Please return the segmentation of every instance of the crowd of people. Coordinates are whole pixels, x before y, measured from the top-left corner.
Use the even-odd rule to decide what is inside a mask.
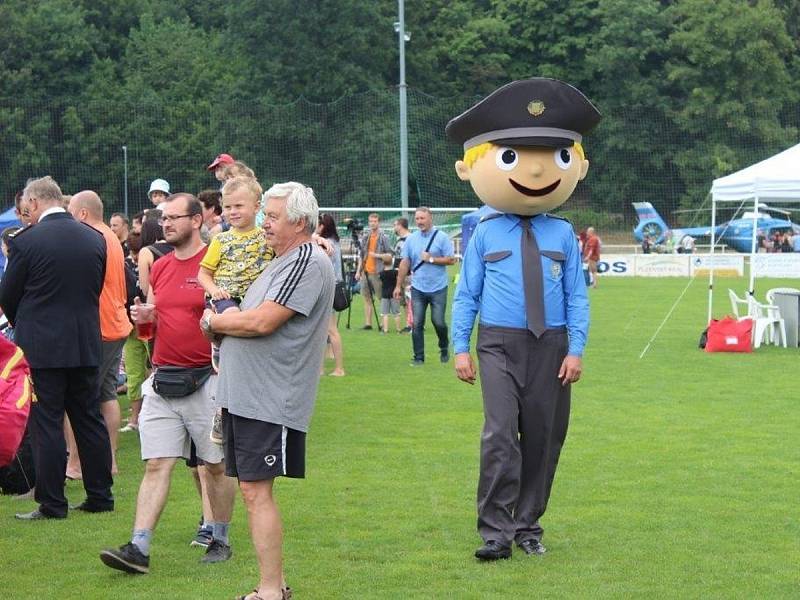
[[[761,253],[781,253],[800,252],[800,234],[797,234],[790,230],[775,230],[768,237],[763,230],[759,229],[757,232],[757,251]]]
[[[35,510],[15,515],[24,522],[66,518],[70,509],[91,513],[114,511],[116,500],[112,492],[119,410],[116,399],[120,362],[124,362],[133,413],[125,429],[138,431],[144,468],[129,542],[99,552],[104,565],[131,574],[148,574],[155,531],[164,509],[174,468],[183,459],[196,478],[202,516],[191,542],[206,548],[202,563],[221,563],[233,556],[229,534],[237,482],[247,510],[259,571],[259,584],[243,600],[272,600],[292,597],[282,570],[282,524],[272,488],[277,477],[304,478],[306,437],[316,398],[326,344],[332,348],[335,376],[345,375],[341,341],[334,314],[345,271],[334,217],[321,215],[312,189],[298,182],[278,183],[264,191],[251,168],[222,153],[208,166],[223,187],[195,194],[173,191],[166,180],[154,179],[148,193],[153,208],[130,218],[116,212],[106,226],[103,200],[87,189],[67,198],[51,176],[28,181],[17,202],[25,227],[4,237],[9,265],[0,284],[0,304],[29,362],[38,399],[29,421],[36,465]],[[478,532],[484,542],[473,554],[481,562],[510,558],[513,543],[528,557],[545,554],[541,523],[567,430],[572,383],[579,381],[590,316],[585,278],[595,287],[601,241],[590,227],[581,247],[570,222],[549,212],[567,200],[590,166],[579,139],[599,122],[599,112],[577,89],[557,80],[537,78],[510,83],[449,122],[445,132],[466,150],[455,171],[494,212],[484,215],[466,249],[453,304],[452,346],[456,378],[468,384],[476,383],[478,371],[469,349],[479,314],[477,342],[485,414],[478,486]],[[354,276],[364,297],[365,330],[375,325],[386,336],[392,318],[398,334],[411,327],[412,367],[425,366],[424,324],[429,306],[441,364],[450,362],[450,332],[447,325],[448,267],[456,261],[452,240],[435,227],[429,207],[414,210],[414,233],[405,219],[394,220],[395,244],[381,231],[379,214],[369,215],[369,229],[355,239],[357,258]],[[87,499],[69,507],[63,485],[66,476],[81,477]],[[402,328],[402,301],[407,319]]]
[[[145,469],[137,497],[131,538],[126,544],[100,552],[103,564],[126,573],[148,573],[153,536],[167,498],[172,472],[180,459],[191,469],[198,487],[200,520],[191,544],[205,547],[202,563],[221,563],[232,556],[229,533],[237,482],[245,502],[260,570],[259,587],[242,598],[287,598],[292,594],[282,575],[280,519],[271,488],[277,476],[304,477],[305,440],[319,381],[306,375],[321,369],[326,341],[333,349],[337,364],[332,375],[344,375],[341,342],[332,308],[334,285],[343,276],[336,224],[330,215],[321,215],[312,189],[295,181],[274,185],[264,192],[250,167],[222,153],[208,166],[222,186],[195,194],[172,191],[166,179],[154,179],[147,193],[152,207],[135,215],[105,214],[104,201],[90,189],[67,196],[50,176],[29,180],[15,202],[22,227],[3,232],[3,250],[9,260],[0,285],[0,306],[11,327],[6,331],[26,353],[37,397],[28,424],[35,465],[34,510],[15,515],[25,521],[66,518],[71,509],[89,513],[114,511],[116,500],[112,491],[118,432],[138,431]],[[64,478],[82,479],[86,500],[70,507],[64,493]],[[117,396],[122,384],[130,402],[130,418],[122,427]]]
[[[105,565],[132,574],[149,573],[151,546],[176,464],[183,459],[197,486],[199,520],[190,545],[205,547],[202,563],[221,563],[232,556],[229,532],[237,481],[246,505],[261,575],[257,590],[243,598],[287,598],[292,594],[281,572],[281,525],[271,487],[276,476],[304,477],[306,434],[319,381],[308,372],[325,373],[325,347],[335,362],[328,376],[345,376],[343,348],[331,299],[335,283],[345,281],[346,269],[334,215],[320,214],[312,189],[293,181],[263,190],[251,168],[221,153],[208,167],[221,186],[194,194],[173,191],[165,178],[153,179],[147,192],[150,208],[134,214],[106,213],[104,201],[91,189],[67,196],[50,176],[29,180],[15,200],[21,226],[2,231],[2,249],[8,261],[0,286],[0,305],[10,325],[4,332],[26,351],[39,401],[33,406],[28,426],[37,477],[30,494],[39,507],[15,517],[28,521],[66,518],[71,509],[89,513],[113,511],[118,434],[138,431],[144,467],[130,540],[121,546],[103,550],[99,556]],[[424,365],[424,323],[429,305],[441,363],[449,362],[449,339],[445,313],[448,285],[447,266],[456,262],[452,240],[433,226],[432,211],[422,206],[414,212],[415,232],[404,217],[393,220],[393,241],[382,231],[379,214],[370,214],[367,228],[354,244],[355,264],[352,275],[364,297],[364,329],[412,335],[412,366]],[[64,492],[64,479],[81,480],[87,494],[83,503],[68,505]],[[117,394],[127,394],[130,415],[123,426]],[[271,355],[267,370],[258,356]]]

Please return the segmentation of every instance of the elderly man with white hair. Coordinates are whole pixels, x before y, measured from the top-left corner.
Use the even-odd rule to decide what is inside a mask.
[[[277,255],[248,290],[240,306],[241,310],[215,314],[207,310],[200,323],[208,336],[222,336],[217,401],[223,409],[223,434],[227,475],[237,477],[248,512],[251,534],[260,567],[260,581],[256,590],[240,598],[270,600],[289,597],[282,570],[282,525],[273,494],[273,481],[279,476],[303,478],[305,470],[305,438],[315,401],[335,283],[332,262],[312,239],[318,220],[318,205],[311,189],[299,183],[290,182],[275,185],[264,194],[264,228],[268,243]]]

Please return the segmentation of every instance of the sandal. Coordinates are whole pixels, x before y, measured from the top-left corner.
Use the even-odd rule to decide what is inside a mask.
[[[253,592],[256,596],[251,596],[248,599],[248,594],[237,596],[235,600],[263,600],[258,594],[258,588],[254,588]],[[286,587],[281,589],[282,596],[282,600],[291,600],[293,592],[291,587]]]

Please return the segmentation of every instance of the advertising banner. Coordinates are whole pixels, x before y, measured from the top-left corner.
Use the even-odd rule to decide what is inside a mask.
[[[714,271],[714,275],[720,277],[736,277],[743,276],[744,272],[744,256],[737,254],[716,254],[714,255],[693,255],[689,256],[691,271],[691,276],[707,277],[712,267]]]
[[[611,276],[634,276],[634,255],[603,255],[598,262],[597,268],[600,275],[604,277]]]
[[[689,263],[690,255],[662,255],[656,254],[644,255],[636,255],[635,268],[635,275],[649,277],[665,277],[672,276],[687,277],[690,273]]]
[[[800,278],[800,253],[766,253],[764,254],[756,254],[752,259],[752,266],[756,278],[762,277],[779,278]]]

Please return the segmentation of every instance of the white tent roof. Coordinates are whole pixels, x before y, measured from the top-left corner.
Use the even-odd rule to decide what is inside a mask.
[[[784,151],[765,160],[745,168],[739,171],[713,181],[711,192],[713,197],[717,201],[731,201],[755,198],[767,200],[800,200],[800,143]]]

